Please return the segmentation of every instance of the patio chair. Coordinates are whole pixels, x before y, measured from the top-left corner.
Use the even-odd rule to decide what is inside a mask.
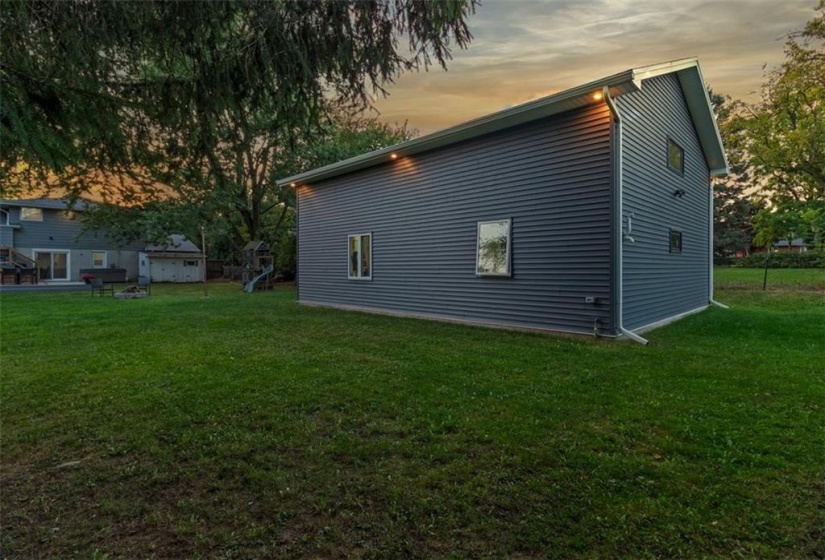
[[[114,297],[114,286],[111,284],[105,284],[102,279],[98,278],[94,278],[90,280],[91,294],[93,298],[96,294],[102,297],[106,292],[111,293]]]
[[[138,276],[138,288],[142,291],[146,292],[147,296],[151,294],[151,285],[150,278],[146,276]]]

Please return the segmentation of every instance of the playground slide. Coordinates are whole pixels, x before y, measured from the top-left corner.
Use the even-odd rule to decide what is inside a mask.
[[[273,265],[268,265],[262,269],[261,273],[250,280],[243,288],[244,292],[248,293],[252,293],[255,289],[258,281],[270,274],[274,269]]]

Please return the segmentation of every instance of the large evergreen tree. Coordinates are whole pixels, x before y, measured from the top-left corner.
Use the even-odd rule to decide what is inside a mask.
[[[0,169],[46,173],[89,164],[101,168],[140,161],[142,148],[155,142],[159,128],[196,131],[191,148],[207,154],[221,141],[216,120],[228,109],[245,106],[277,116],[281,134],[291,135],[316,124],[329,98],[361,106],[402,72],[436,64],[446,65],[452,46],[464,47],[471,41],[466,21],[477,0],[321,0],[310,2],[300,0],[187,2],[148,0],[140,2],[67,0],[63,2],[6,0],[0,4],[0,131],[3,141]]]

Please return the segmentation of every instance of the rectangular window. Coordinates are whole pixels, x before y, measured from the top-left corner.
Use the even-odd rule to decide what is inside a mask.
[[[41,208],[21,207],[21,211],[20,218],[23,221],[43,221],[43,213]]]
[[[671,229],[669,232],[669,253],[682,253],[682,232],[678,230]]]
[[[667,163],[669,168],[681,174],[684,174],[684,150],[672,139],[668,138],[667,145]]]
[[[511,219],[485,222],[478,222],[477,229],[477,251],[476,274],[482,276],[511,276],[510,263],[510,239]]]
[[[9,214],[8,210],[0,209],[0,225],[8,225],[10,224],[9,219]]]
[[[91,251],[92,268],[105,268],[107,265],[107,251]]]
[[[195,260],[184,260],[183,265],[184,263],[184,267],[198,267],[199,265],[199,261]]]
[[[349,279],[371,279],[371,233],[351,235],[348,238],[348,251],[349,255],[348,276]]]

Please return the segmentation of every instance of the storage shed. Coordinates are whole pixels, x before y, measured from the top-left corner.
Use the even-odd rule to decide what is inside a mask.
[[[727,174],[727,162],[698,61],[691,58],[629,70],[413,140],[281,180],[278,184],[296,187],[298,204],[298,298],[301,303],[488,325],[641,339],[637,334],[707,307],[713,300],[712,257],[712,176]]]
[[[179,234],[173,234],[168,237],[165,243],[157,245],[149,245],[138,255],[140,276],[149,277],[152,282],[165,282],[180,283],[201,282],[204,278],[204,255],[198,247],[184,236]]]

